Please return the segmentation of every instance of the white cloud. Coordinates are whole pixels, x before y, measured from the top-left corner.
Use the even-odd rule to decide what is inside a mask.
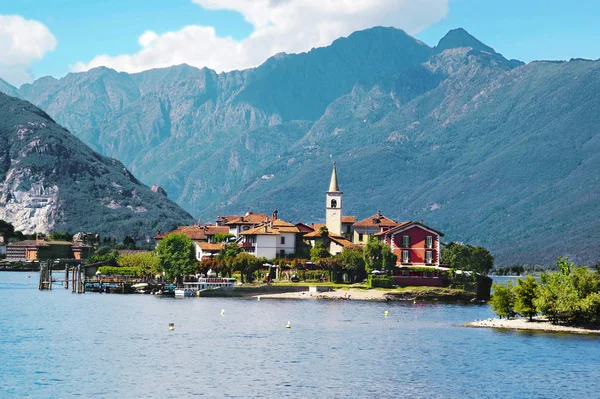
[[[19,85],[22,83],[31,81],[32,77],[29,68],[33,62],[41,59],[48,52],[54,50],[57,43],[55,38],[46,26],[39,22],[34,20],[27,20],[20,16],[16,15],[0,15],[0,77],[14,85]]]
[[[207,9],[225,9],[241,13],[255,29],[249,37],[239,41],[232,38],[218,36],[212,27],[192,25],[173,32],[158,34],[152,31],[146,31],[138,39],[141,48],[137,53],[112,56],[100,54],[87,63],[79,62],[71,68],[75,71],[83,71],[99,66],[107,66],[120,71],[133,72],[185,63],[199,67],[206,66],[219,72],[256,66],[278,52],[296,53],[327,45],[337,38],[377,25],[399,27],[412,34],[417,33],[444,17],[448,10],[448,0],[191,0]]]

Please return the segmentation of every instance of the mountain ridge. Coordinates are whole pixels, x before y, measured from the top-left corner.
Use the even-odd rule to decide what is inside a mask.
[[[276,208],[286,220],[320,221],[324,216],[322,197],[332,160],[337,160],[346,213],[365,218],[379,208],[389,217],[404,220],[423,220],[447,233],[446,238],[490,247],[499,264],[522,263],[552,263],[558,255],[569,255],[577,261],[591,263],[600,259],[600,253],[592,247],[592,238],[600,233],[600,209],[588,199],[600,195],[596,178],[577,165],[595,165],[598,146],[594,116],[598,111],[593,89],[598,83],[599,64],[594,62],[528,63],[508,59],[463,30],[451,31],[433,48],[394,28],[376,28],[359,32],[307,53],[274,55],[257,68],[223,73],[184,65],[130,74],[100,69],[57,81],[46,80],[19,91],[67,126],[93,148],[122,160],[142,181],[163,186],[175,200],[204,221],[218,215],[253,210],[268,212]],[[564,154],[577,162],[556,162]]]
[[[151,189],[143,185],[119,162],[92,151],[85,144],[58,125],[45,112],[25,101],[0,93],[0,140],[2,144],[0,152],[0,219],[10,222],[19,230],[29,234],[36,232],[48,233],[53,230],[94,232],[106,236],[119,239],[127,235],[140,239],[153,235],[157,229],[169,230],[179,224],[193,222],[193,218],[175,204],[168,200],[158,187]]]

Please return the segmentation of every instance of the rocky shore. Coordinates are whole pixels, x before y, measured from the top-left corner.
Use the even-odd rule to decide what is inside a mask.
[[[579,327],[551,324],[551,322],[544,318],[539,317],[530,322],[528,318],[494,319],[480,320],[464,324],[465,327],[484,328],[491,328],[511,330],[534,331],[579,334],[600,334],[600,329],[590,329]]]

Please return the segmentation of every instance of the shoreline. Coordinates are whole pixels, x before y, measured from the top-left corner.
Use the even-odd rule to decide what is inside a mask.
[[[251,295],[252,298],[269,299],[323,300],[350,300],[382,302],[393,301],[401,301],[442,302],[453,302],[470,303],[474,302],[475,294],[468,292],[458,290],[434,288],[426,290],[410,290],[402,291],[392,290],[362,289],[351,288],[347,289],[334,289],[327,291],[311,292],[306,290],[295,292],[269,293]]]
[[[581,327],[567,326],[558,324],[554,324],[542,317],[535,317],[532,322],[526,318],[498,319],[492,319],[480,320],[463,324],[464,327],[477,328],[491,328],[504,330],[523,331],[530,331],[556,333],[563,333],[587,335],[600,335],[600,329],[590,329]]]

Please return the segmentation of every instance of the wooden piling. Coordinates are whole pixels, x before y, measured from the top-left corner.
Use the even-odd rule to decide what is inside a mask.
[[[76,291],[76,284],[75,267],[71,268],[72,280],[72,293],[75,293]]]
[[[65,264],[65,271],[64,284],[64,288],[67,289],[69,288],[69,270],[67,266],[67,264]]]

